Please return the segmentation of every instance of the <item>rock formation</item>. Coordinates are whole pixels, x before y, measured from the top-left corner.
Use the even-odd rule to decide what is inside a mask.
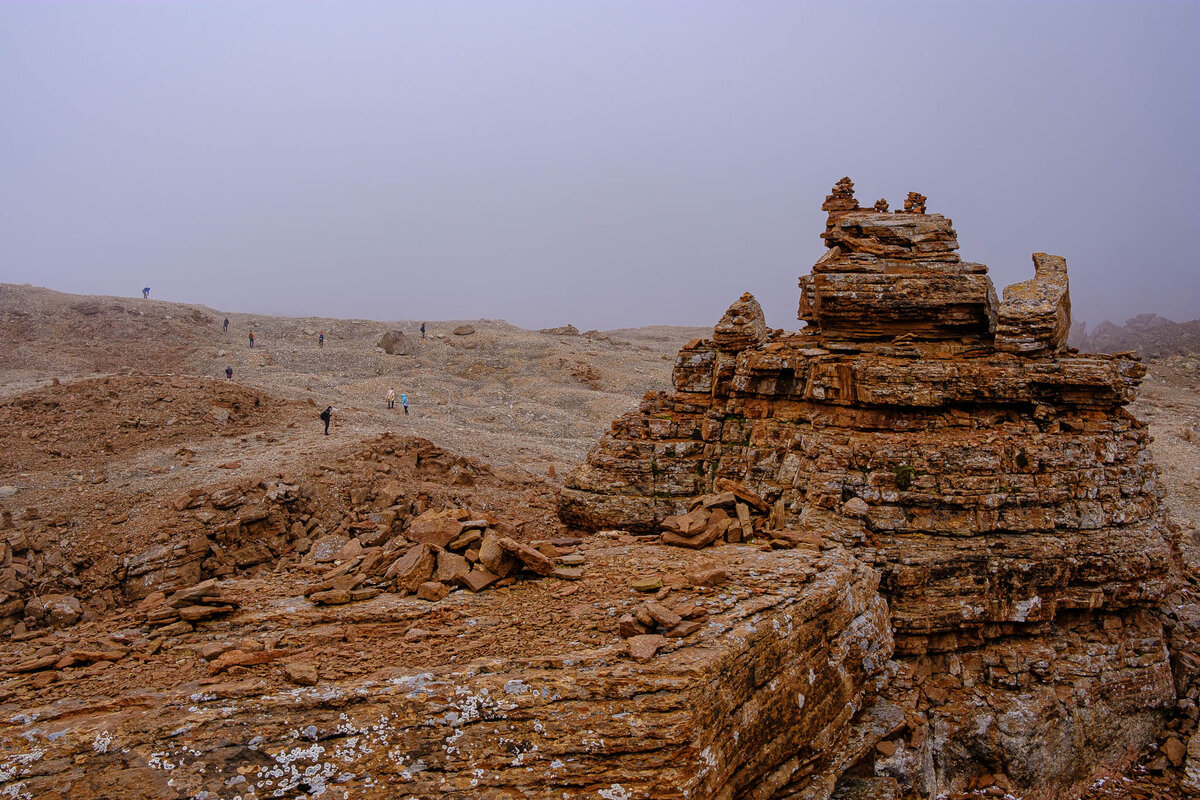
[[[1064,258],[1037,253],[1035,279],[1009,288],[999,304],[985,265],[961,261],[951,220],[925,211],[926,197],[911,192],[901,212],[861,209],[847,177],[827,197],[826,253],[800,281],[800,333],[769,338],[748,294],[733,304],[709,340],[693,340],[678,354],[671,393],[648,393],[638,410],[621,417],[564,485],[559,514],[573,526],[653,532],[725,483],[743,485],[770,505],[772,525],[837,541],[881,574],[895,640],[895,675],[875,700],[904,710],[888,746],[852,765],[839,781],[845,791],[869,781],[865,796],[931,796],[962,789],[983,774],[1002,775],[1027,798],[1063,797],[1089,783],[1098,769],[1126,764],[1157,734],[1175,698],[1180,665],[1174,677],[1158,606],[1171,590],[1176,552],[1159,507],[1160,489],[1144,426],[1126,412],[1146,369],[1133,358],[1081,354],[1065,349],[1070,309]],[[861,733],[877,723],[865,716],[856,722]]]
[[[382,336],[377,345],[380,348],[386,353],[390,355],[409,355],[411,352],[411,346],[408,338],[401,330],[390,330]]]

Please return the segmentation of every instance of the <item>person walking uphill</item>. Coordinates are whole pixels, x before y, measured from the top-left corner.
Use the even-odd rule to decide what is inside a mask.
[[[227,365],[225,369],[225,374],[227,379],[231,380],[233,375],[233,369],[231,365]]]
[[[324,434],[329,435],[329,427],[334,409],[331,405],[327,407],[318,417],[324,422]]]
[[[323,346],[325,339],[325,335],[323,331],[319,333],[318,342],[319,348],[323,348]]]
[[[255,341],[255,336],[253,331],[250,331],[248,335],[249,341],[249,347],[254,349]]]
[[[394,409],[395,405],[395,395],[394,388],[388,388],[385,398],[386,400],[386,407],[389,409]]]
[[[229,324],[229,320],[227,317],[224,319],[223,326],[223,332],[226,333],[228,332]]]
[[[409,408],[407,394],[403,392],[400,397],[404,413],[406,416],[409,412]]]
[[[423,340],[426,336],[426,324],[423,322],[420,327],[420,336]]]

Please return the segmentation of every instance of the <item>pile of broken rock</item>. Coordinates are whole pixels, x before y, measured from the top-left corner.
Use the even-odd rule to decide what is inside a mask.
[[[665,517],[661,524],[661,541],[665,544],[695,549],[703,548],[722,542],[735,543],[748,542],[762,535],[769,539],[769,547],[776,549],[790,549],[813,540],[812,535],[789,530],[781,526],[782,508],[775,510],[759,495],[741,483],[719,478],[716,482],[717,492],[703,495],[690,502],[687,513]]]
[[[168,597],[161,591],[152,592],[138,605],[138,610],[146,613],[147,625],[158,627],[157,636],[169,636],[191,631],[195,623],[231,613],[241,605],[237,600],[224,594],[216,579],[209,579],[193,586],[174,592]]]
[[[493,586],[507,586],[526,574],[576,581],[581,577],[580,559],[571,557],[579,539],[561,538],[527,544],[516,539],[502,522],[491,516],[477,517],[465,508],[426,511],[414,519],[404,535],[395,537],[382,546],[363,548],[356,543],[346,546],[353,551],[338,552],[337,565],[322,574],[319,581],[304,588],[304,594],[314,603],[331,606],[372,598],[386,591],[435,602],[447,597],[453,588],[461,587],[476,593]]]

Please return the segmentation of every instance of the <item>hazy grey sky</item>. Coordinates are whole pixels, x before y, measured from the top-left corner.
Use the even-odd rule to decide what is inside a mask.
[[[206,303],[221,309],[384,319],[501,318],[531,328],[572,322],[582,328],[667,323],[711,325],[743,290],[757,294],[772,326],[796,329],[797,280],[822,253],[823,197],[839,177],[850,174],[865,205],[884,195],[896,208],[911,189],[954,220],[965,258],[989,264],[996,288],[1031,276],[1035,249],[1067,256],[1076,318],[1094,323],[1150,310],[1180,320],[1200,318],[1200,3],[658,2],[444,2],[6,3],[0,5],[0,280],[75,292],[135,295],[147,284],[156,298]]]

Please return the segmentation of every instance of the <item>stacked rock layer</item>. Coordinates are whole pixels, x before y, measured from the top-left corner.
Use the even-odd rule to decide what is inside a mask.
[[[564,521],[583,527],[651,531],[723,480],[743,483],[772,505],[776,523],[836,537],[883,574],[881,592],[890,605],[899,671],[880,697],[905,709],[910,730],[898,748],[846,773],[892,777],[907,796],[930,797],[962,787],[981,773],[1003,774],[1028,797],[1056,797],[1090,782],[1098,769],[1122,765],[1156,734],[1176,694],[1157,603],[1169,592],[1176,555],[1158,508],[1161,493],[1144,426],[1125,411],[1146,371],[1136,359],[1070,352],[1064,347],[1070,309],[1065,259],[1035,253],[1036,277],[1009,289],[999,304],[984,265],[961,261],[950,219],[925,212],[923,196],[896,213],[859,208],[847,178],[827,198],[826,253],[800,282],[800,334],[768,336],[758,305],[748,294],[735,302],[710,340],[691,341],[676,358],[673,393],[649,393],[638,410],[621,418],[566,482],[559,509]]]

